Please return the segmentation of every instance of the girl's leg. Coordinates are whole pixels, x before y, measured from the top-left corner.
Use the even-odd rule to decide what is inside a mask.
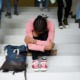
[[[32,69],[35,71],[39,71],[39,67],[38,58],[38,52],[37,51],[29,50],[29,51],[32,55]]]
[[[32,55],[32,60],[38,60],[38,51],[30,50],[29,51]]]

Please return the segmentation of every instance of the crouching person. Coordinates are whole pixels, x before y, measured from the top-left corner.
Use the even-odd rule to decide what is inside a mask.
[[[53,43],[54,45],[54,38],[55,30],[54,23],[52,21],[48,20],[47,19],[47,18],[40,15],[34,20],[31,20],[31,21],[27,23],[26,30],[26,34],[25,39],[24,39],[26,44],[28,45],[28,50],[29,48],[30,53],[32,53],[32,67],[34,71],[39,71],[39,69],[42,71],[46,71],[48,67],[47,60],[47,56],[49,56],[51,52],[51,51],[54,46]],[[39,53],[40,54],[42,57],[41,62],[39,65],[38,58]]]

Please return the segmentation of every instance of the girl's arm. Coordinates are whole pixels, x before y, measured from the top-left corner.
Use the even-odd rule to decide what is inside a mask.
[[[48,37],[46,41],[38,40],[34,41],[37,43],[34,44],[46,46],[49,45],[50,42],[54,42],[55,30],[54,23],[52,21],[48,21],[48,28],[49,32],[48,33]]]

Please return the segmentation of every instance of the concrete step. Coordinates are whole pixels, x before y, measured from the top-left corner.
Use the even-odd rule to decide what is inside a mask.
[[[6,22],[7,23],[3,22],[1,25],[2,30],[4,28],[26,28],[26,26],[27,22],[16,22],[12,21],[8,23]],[[72,28],[77,29],[79,28],[79,27],[78,23],[69,23],[69,28],[67,29],[72,29],[70,28],[74,29]],[[58,28],[58,22],[57,21],[53,21],[55,25],[55,28]]]
[[[39,7],[18,7],[18,11],[19,13],[24,12],[34,12],[32,13],[37,12],[48,12],[46,9],[41,10]],[[49,7],[49,12],[55,12],[57,11],[57,7]],[[12,6],[11,10],[13,14],[14,11],[14,8]]]
[[[48,12],[44,9],[42,11],[39,7],[20,7],[17,9],[21,12],[46,12],[44,11]],[[57,7],[49,7],[49,12],[57,11]],[[12,10],[13,10],[13,9],[12,8]]]
[[[80,55],[80,43],[78,44],[65,44],[61,43],[59,44],[55,44],[55,47],[52,49],[57,50],[57,55],[67,55],[65,56],[70,55]],[[9,45],[8,43],[6,44],[0,44],[0,53],[3,54],[4,54],[4,46]],[[23,45],[21,44],[12,44],[11,42],[11,45]],[[26,45],[25,43],[24,45]]]
[[[48,71],[45,73],[49,73],[62,72],[80,72],[80,64],[79,59],[80,61],[80,56],[49,56],[47,60],[48,66]],[[29,73],[35,73],[32,69],[31,64],[32,66],[32,57],[30,56],[28,56],[27,59],[28,66],[27,71]],[[5,59],[5,57],[4,56],[0,56],[0,66],[4,63]],[[39,64],[41,60],[41,59],[39,56]],[[39,71],[39,73],[40,73],[40,72]]]
[[[8,18],[2,19],[2,22],[9,23],[18,23],[16,22],[21,23],[26,23],[31,20],[36,18],[37,16],[38,15],[34,16],[31,17],[31,15],[27,16],[29,15],[23,16],[25,15],[21,16],[22,15],[18,16],[16,18],[16,16],[10,19]],[[49,18],[48,19],[54,22],[58,22],[58,19],[57,18],[53,18],[52,16]],[[69,17],[68,22],[70,23],[74,23],[76,21],[74,19],[70,19]]]
[[[31,67],[31,61],[32,63],[31,57],[26,57],[28,58],[27,61],[28,59],[27,63],[28,61],[27,75],[27,79],[31,80],[35,79],[36,80],[44,80],[44,79],[48,80],[50,77],[50,80],[54,80],[52,79],[59,80],[77,80],[75,79],[80,80],[80,65],[79,67],[80,63],[78,63],[80,58],[79,56],[77,56],[73,57],[75,56],[71,57],[70,56],[64,57],[66,56],[62,57],[61,56],[59,57],[55,56],[57,57],[50,58],[52,57],[48,58],[48,63],[49,67],[47,72],[40,72],[42,71],[37,72],[33,72],[32,68]],[[11,79],[9,80],[14,80],[19,79],[20,80],[24,80],[24,76],[23,72],[17,73],[14,74],[16,75],[12,75],[12,72],[5,73],[1,72],[0,73],[0,80],[6,80],[4,79],[8,80]],[[4,56],[0,56],[0,67],[2,65],[5,59]],[[49,62],[52,61],[51,63]],[[49,65],[50,64],[52,65]]]
[[[77,44],[77,43],[80,43],[80,35],[64,35],[64,34],[63,35],[55,35],[55,40],[54,41],[55,43],[74,43]],[[17,44],[17,43],[20,43],[23,44],[24,43],[24,37],[25,37],[25,35],[7,35],[3,37],[4,38],[3,43],[8,43],[8,44],[11,44],[12,43],[12,44],[15,44],[16,43]],[[64,36],[63,35],[64,35]]]
[[[78,72],[80,72],[80,68],[79,67],[80,67],[80,62],[79,61],[80,60],[80,56],[50,56],[47,58],[47,62],[49,67],[48,69],[48,72],[47,72],[48,73],[48,72],[76,72],[76,69]],[[32,65],[32,57],[27,57],[27,63],[28,63],[28,70],[27,70],[29,73],[34,73],[34,71],[32,70],[31,65]],[[39,64],[41,60],[41,58],[39,58]],[[72,68],[75,68],[75,69],[72,69]],[[56,68],[54,69],[54,68]],[[72,67],[73,66],[73,67]],[[62,67],[62,68],[61,67]],[[61,69],[60,69],[61,68]]]
[[[11,19],[20,19],[22,18],[27,19],[25,18],[30,19],[35,18],[39,15],[40,15],[44,14],[48,16],[48,18],[57,18],[57,10],[56,12],[22,12],[18,14],[20,15],[17,16],[13,14],[12,15]],[[2,17],[2,21],[6,19],[7,20],[11,18],[5,17],[5,14],[7,13],[3,13]],[[72,18],[70,17],[69,17],[70,19]],[[31,14],[33,13],[33,15]]]
[[[14,15],[14,12],[12,12],[12,19],[15,18],[23,17],[24,15],[24,17],[33,18],[37,17],[39,15],[45,14],[46,15],[50,18],[57,18],[57,12],[42,12],[44,11],[38,12],[31,12],[23,11],[25,12],[20,12],[18,16]],[[5,14],[7,13],[3,12],[2,19],[7,19],[9,17],[5,17]]]
[[[2,31],[0,33],[4,33],[2,34],[0,34],[1,35],[26,35],[26,27],[21,28],[17,27],[19,28],[8,28],[2,29],[1,27],[0,31]],[[65,35],[80,35],[80,29],[68,28],[70,29],[63,29],[63,30],[56,28],[55,30],[55,34],[58,35],[58,34]],[[75,25],[75,27],[76,27],[76,26]]]
[[[27,80],[34,80],[32,79],[39,80],[45,80],[43,79],[49,80],[47,79],[54,80],[52,79],[59,80],[80,80],[80,72],[62,72],[64,73],[60,72],[54,73],[51,72],[51,73],[42,72],[38,73],[40,72],[37,72],[33,73],[27,73]],[[0,80],[6,80],[4,79],[8,80],[11,79],[9,80],[14,80],[18,79],[21,80],[25,80],[24,77],[23,71],[22,73],[15,73],[15,75],[11,75],[13,74],[9,72],[10,73],[0,73]],[[4,78],[4,76],[5,76],[5,77]]]

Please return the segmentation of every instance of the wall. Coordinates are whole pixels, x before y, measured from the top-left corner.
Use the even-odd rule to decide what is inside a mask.
[[[35,0],[19,0],[19,1],[18,5],[22,7],[33,7],[35,3]],[[50,2],[49,6],[51,7],[56,6],[56,2],[55,4],[51,4]],[[13,6],[14,0],[11,0],[11,6]],[[5,5],[6,7],[6,0],[4,0],[5,2],[4,6]]]

